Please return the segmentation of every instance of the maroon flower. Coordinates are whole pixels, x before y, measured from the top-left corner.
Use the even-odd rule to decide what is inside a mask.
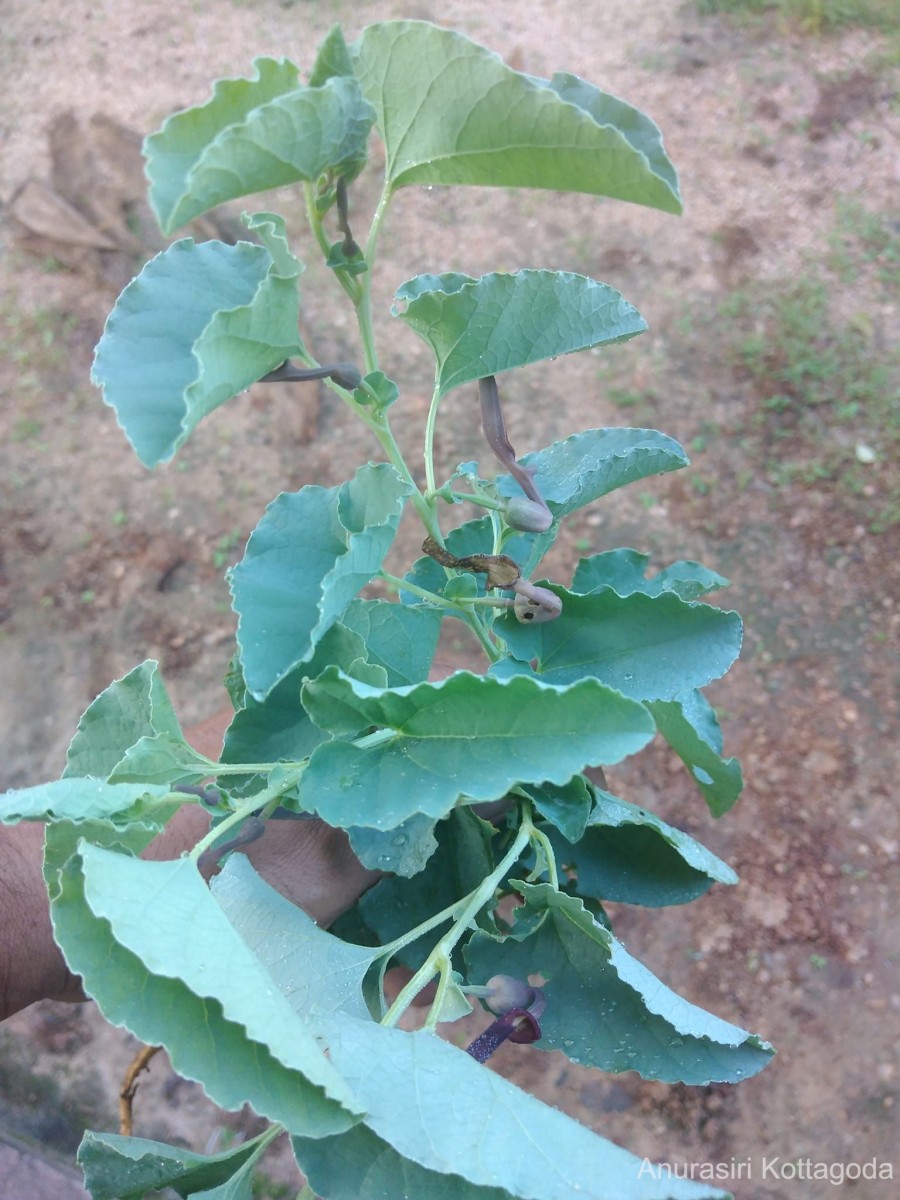
[[[502,1043],[507,1040],[521,1044],[529,1044],[538,1041],[542,1035],[539,1019],[546,1005],[546,998],[542,988],[533,988],[523,981],[509,976],[494,976],[488,983],[489,992],[485,999],[486,1004],[495,1012],[501,1009],[501,1015],[466,1048],[467,1052],[480,1063],[486,1062]]]

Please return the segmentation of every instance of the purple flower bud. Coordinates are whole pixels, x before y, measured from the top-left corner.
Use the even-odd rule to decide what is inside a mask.
[[[495,1014],[502,1014],[513,1008],[527,1008],[534,1000],[535,990],[526,982],[520,978],[499,974],[490,978],[485,986],[487,993],[483,998],[485,1004]]]

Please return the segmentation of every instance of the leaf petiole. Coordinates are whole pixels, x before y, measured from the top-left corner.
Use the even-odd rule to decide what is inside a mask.
[[[529,881],[539,878],[545,867],[549,883],[555,890],[559,890],[559,882],[557,864],[552,845],[547,837],[541,830],[534,827],[531,840],[533,845],[539,850],[544,862],[543,868],[537,864],[529,876]]]
[[[452,491],[449,494],[451,503],[467,501],[486,509],[496,510],[502,512],[506,511],[508,503],[506,499],[501,500],[495,499],[483,494],[467,493]]]
[[[326,261],[332,248],[322,223],[322,216],[317,209],[314,187],[308,183],[304,185],[307,218],[310,228]],[[358,281],[343,270],[337,270],[335,273],[341,286],[350,298],[355,307],[359,306],[362,296],[363,289]]]
[[[436,491],[434,464],[434,443],[435,425],[441,397],[440,382],[437,372],[425,430],[424,456],[426,476],[426,498],[432,497]]]
[[[258,813],[265,817],[276,808],[281,797],[285,792],[296,784],[302,773],[304,765],[296,770],[286,770],[275,784],[272,784],[256,793],[221,822],[216,825],[194,845],[188,856],[195,863],[199,860],[204,851],[216,843],[225,833],[248,817]],[[242,773],[252,773],[252,768],[242,764]],[[269,764],[266,769],[271,769],[276,764]]]
[[[478,913],[492,898],[496,889],[517,861],[535,831],[530,815],[523,806],[523,818],[516,837],[503,859],[478,887],[450,909],[457,914],[451,928],[442,936],[425,961],[400,992],[380,1023],[385,1026],[393,1026],[419,993],[441,969],[441,962],[449,961],[454,949]],[[425,932],[423,927],[406,935],[401,945]]]

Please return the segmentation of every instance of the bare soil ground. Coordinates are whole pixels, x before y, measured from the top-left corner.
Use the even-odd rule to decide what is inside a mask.
[[[662,0],[586,5],[569,0],[488,6],[473,0],[405,5],[374,0],[364,18],[425,17],[461,29],[536,76],[567,68],[636,103],[658,120],[683,181],[685,218],[580,197],[413,189],[401,195],[385,229],[376,306],[387,338],[392,289],[419,270],[483,271],[545,265],[581,271],[616,285],[647,316],[653,332],[628,346],[531,368],[508,385],[511,441],[522,452],[591,425],[655,425],[694,451],[693,470],[623,492],[573,520],[545,572],[565,580],[579,555],[626,544],[654,552],[654,565],[690,556],[732,578],[726,601],[746,616],[743,660],[711,694],[723,717],[727,752],[742,756],[747,787],[736,810],[715,823],[681,769],[661,747],[614,773],[613,788],[697,836],[738,870],[742,884],[664,912],[620,908],[613,916],[630,949],[686,997],[771,1039],[781,1052],[765,1073],[741,1086],[691,1089],[602,1076],[531,1048],[513,1047],[497,1063],[519,1083],[635,1152],[674,1163],[750,1163],[732,1189],[744,1200],[809,1200],[834,1195],[833,1184],[764,1176],[764,1161],[892,1162],[896,1178],[900,1034],[896,653],[898,575],[896,432],[887,431],[900,250],[897,76],[878,37],[857,30],[820,42],[770,24],[747,29]],[[306,68],[321,35],[338,18],[355,37],[364,6],[299,0],[206,3],[12,0],[3,15],[0,193],[6,216],[0,269],[0,672],[1,788],[56,776],[79,714],[96,693],[143,658],[158,657],[186,724],[218,710],[233,624],[222,574],[277,491],[340,482],[376,450],[324,390],[256,389],[211,416],[176,462],[152,475],[143,471],[88,382],[91,351],[118,290],[159,242],[143,201],[137,141],[175,107],[202,101],[213,78],[246,73],[255,54],[289,55]],[[72,1154],[83,1125],[114,1129],[117,1086],[135,1043],[91,1009],[41,1003],[0,1029],[0,1125]],[[220,1114],[158,1058],[138,1096],[136,1133],[210,1148],[252,1126],[253,1116]],[[322,271],[305,275],[305,331],[322,358],[354,359],[353,331]],[[389,342],[384,369],[402,385],[410,453],[420,439],[430,386],[426,350],[402,329]],[[470,395],[449,396],[439,450],[445,467],[483,453]],[[788,337],[796,281],[819,281],[823,315]],[[889,1200],[897,1184],[860,1180],[851,1193],[861,1200]],[[818,364],[841,395],[809,401]],[[415,530],[401,534],[395,566],[415,555]],[[374,203],[373,184],[360,184],[352,200],[361,214]],[[297,223],[300,207],[291,194],[271,201]],[[233,211],[195,233],[227,235]],[[446,648],[461,663],[472,649],[460,643]]]

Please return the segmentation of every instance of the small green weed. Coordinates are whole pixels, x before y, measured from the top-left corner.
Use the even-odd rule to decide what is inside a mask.
[[[12,437],[13,441],[17,443],[31,441],[39,436],[43,429],[43,422],[34,418],[26,417],[21,417],[14,425]]]
[[[854,199],[841,198],[837,204],[837,218],[835,227],[829,237],[826,264],[841,282],[848,283],[856,279],[861,267],[874,268],[876,280],[887,287],[894,289],[900,288],[900,217],[887,217],[883,214],[871,212]]]
[[[697,9],[701,15],[724,13],[743,18],[758,19],[771,13],[778,16],[793,28],[814,35],[831,32],[845,27],[858,26],[889,32],[900,30],[900,9],[895,0],[698,0]]]
[[[212,552],[212,559],[214,567],[219,570],[230,564],[233,554],[241,539],[241,530],[233,529],[228,533],[220,538]]]
[[[886,344],[879,323],[877,301],[886,300],[900,280],[900,239],[888,217],[867,210],[855,200],[841,201],[826,252],[813,262],[806,273],[782,282],[755,282],[727,296],[722,304],[725,361],[739,380],[747,384],[756,403],[745,428],[768,481],[780,489],[792,487],[828,492],[874,532],[883,532],[900,521],[900,484],[892,467],[900,450],[900,426],[896,405],[900,356]],[[847,288],[867,280],[877,304],[863,312],[838,316],[838,300],[846,313]]]

